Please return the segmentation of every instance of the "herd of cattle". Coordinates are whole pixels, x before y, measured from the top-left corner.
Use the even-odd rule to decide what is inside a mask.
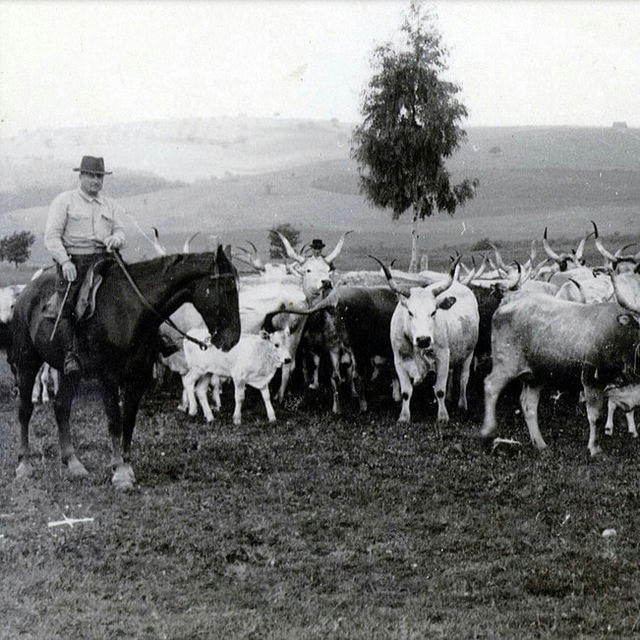
[[[342,249],[347,234],[343,234],[334,251],[325,257],[298,251],[281,235],[288,261],[283,264],[262,264],[254,247],[239,250],[235,257],[256,272],[238,277],[238,290],[242,334],[238,343],[226,354],[212,346],[203,351],[167,324],[161,325],[162,353],[158,357],[158,368],[166,367],[182,375],[183,393],[179,408],[195,416],[200,405],[207,421],[215,419],[207,397],[212,386],[215,411],[220,409],[220,386],[225,379],[232,379],[235,391],[234,423],[240,423],[246,384],[260,390],[269,421],[276,420],[268,386],[278,369],[282,369],[277,399],[283,401],[296,363],[302,363],[306,384],[315,389],[321,384],[320,365],[327,358],[333,395],[333,413],[341,413],[341,392],[345,382],[363,412],[367,409],[367,383],[386,366],[393,372],[390,392],[401,405],[398,421],[411,421],[410,405],[414,387],[422,381],[432,382],[436,399],[438,427],[447,424],[456,381],[459,409],[467,409],[467,387],[471,375],[484,378],[485,415],[480,437],[491,441],[497,433],[496,405],[501,392],[513,379],[522,382],[521,407],[533,444],[539,449],[547,447],[538,427],[538,404],[543,386],[562,389],[572,385],[583,391],[589,426],[588,450],[593,457],[599,453],[596,424],[608,402],[605,433],[612,434],[615,407],[624,409],[630,434],[637,437],[632,409],[640,403],[640,376],[637,370],[640,346],[640,253],[626,253],[628,246],[612,251],[605,248],[595,227],[570,253],[556,253],[548,243],[546,228],[542,241],[547,257],[536,264],[534,249],[524,263],[505,264],[498,249],[478,267],[467,268],[457,256],[446,274],[433,271],[410,273],[394,270],[374,257],[382,270],[336,272],[332,266]],[[197,341],[209,338],[196,308],[187,303],[171,317],[175,327]],[[0,329],[10,332],[11,312],[21,286],[0,288]],[[585,244],[592,234],[604,263],[587,266],[583,257]],[[33,392],[34,399],[49,391],[39,380]],[[158,253],[166,251],[156,239]]]

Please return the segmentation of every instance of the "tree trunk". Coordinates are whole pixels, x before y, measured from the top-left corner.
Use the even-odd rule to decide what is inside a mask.
[[[411,258],[409,268],[409,272],[414,273],[418,271],[418,248],[417,246],[419,235],[417,231],[418,221],[417,213],[414,211],[412,220],[411,237]]]

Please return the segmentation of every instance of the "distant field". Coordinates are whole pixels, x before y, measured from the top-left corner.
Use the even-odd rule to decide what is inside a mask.
[[[191,180],[188,186],[153,191],[119,199],[126,210],[131,256],[142,257],[152,251],[140,232],[149,233],[154,225],[176,250],[194,230],[202,230],[201,244],[209,233],[234,243],[246,238],[256,242],[266,258],[268,228],[286,221],[302,231],[303,242],[317,236],[334,243],[342,230],[353,229],[348,245],[352,247],[382,244],[396,252],[409,245],[409,215],[393,223],[389,212],[372,208],[358,191],[357,166],[349,160],[350,124],[335,122],[233,119],[207,119],[167,123],[140,123],[90,131],[65,130],[30,135],[3,144],[5,174],[24,169],[21,180],[28,182],[28,166],[39,168],[30,178],[36,180],[52,162],[59,173],[64,162],[76,164],[82,145],[94,145],[116,165],[149,171],[165,178]],[[590,231],[590,219],[597,221],[603,236],[640,236],[640,129],[547,127],[469,129],[467,143],[453,156],[448,166],[455,178],[476,177],[481,181],[477,196],[451,218],[438,214],[421,225],[421,246],[428,252],[443,245],[463,247],[485,237],[500,241],[516,242],[540,239],[546,225],[552,238],[576,239]],[[28,227],[39,238],[32,255],[35,263],[47,259],[40,243],[47,210],[43,207],[13,211],[0,216],[0,234]],[[105,194],[116,193],[129,174],[119,170],[105,182]],[[40,152],[51,160],[27,160]]]

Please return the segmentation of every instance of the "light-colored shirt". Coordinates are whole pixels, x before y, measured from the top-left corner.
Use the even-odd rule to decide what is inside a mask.
[[[112,235],[117,236],[124,244],[125,238],[122,217],[124,210],[112,200],[99,194],[93,198],[79,189],[64,192],[56,197],[49,208],[44,237],[44,244],[57,263],[62,264],[70,259],[70,255],[99,253],[105,250],[105,240]]]

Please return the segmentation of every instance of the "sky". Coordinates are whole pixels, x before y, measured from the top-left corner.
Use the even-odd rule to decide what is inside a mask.
[[[0,136],[11,136],[23,129],[87,126],[156,119],[243,115],[264,117],[359,120],[360,97],[371,75],[370,58],[374,47],[396,37],[409,2],[375,0],[223,1],[152,0],[102,1],[0,0]],[[640,2],[635,0],[483,1],[449,0],[424,4],[435,9],[436,24],[450,53],[447,78],[462,86],[461,98],[470,113],[464,126],[542,125],[610,126],[613,121],[626,121],[629,126],[640,126]]]

